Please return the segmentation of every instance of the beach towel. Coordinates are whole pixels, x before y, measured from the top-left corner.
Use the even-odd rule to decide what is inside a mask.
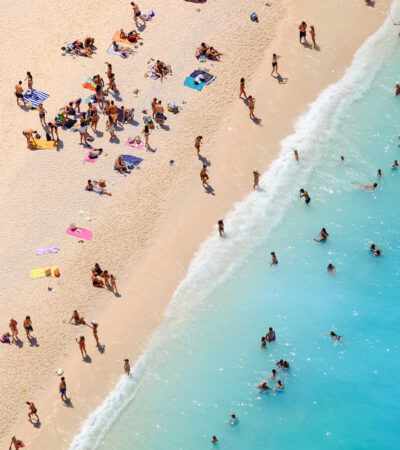
[[[57,253],[60,249],[60,247],[56,246],[47,246],[43,247],[40,247],[36,248],[36,254],[39,255],[50,253]]]
[[[37,139],[32,137],[32,138],[28,146],[31,149],[57,149],[58,147],[58,142],[56,141],[49,141],[41,139]]]
[[[96,162],[98,160],[98,156],[95,158],[90,158],[89,155],[93,152],[89,151],[86,155],[84,159],[84,161],[92,163]]]
[[[135,166],[139,165],[143,160],[144,159],[131,155],[122,155],[123,160],[128,164]]]
[[[32,90],[28,89],[23,96],[25,100],[27,103],[31,103],[36,109],[39,105],[39,104],[44,102],[49,96],[50,95],[35,89],[34,90],[33,95],[31,95],[31,91]]]
[[[200,70],[196,70],[189,76],[195,79],[197,78],[201,78],[201,79],[206,85],[211,83],[211,82],[215,80],[215,76],[205,71]]]
[[[121,57],[122,55],[121,51],[115,51],[113,47],[113,46],[112,42],[109,48],[108,47],[107,53],[113,54]],[[125,59],[129,57],[131,53],[125,52],[124,51]]]
[[[124,39],[120,38],[120,30],[117,30],[114,34],[112,38],[112,41],[115,41],[130,45],[134,45],[138,43],[136,42],[131,42],[127,39]]]
[[[184,86],[200,91],[201,91],[206,84],[205,82],[199,83],[200,84],[195,84],[195,79],[191,77],[187,77],[184,82]]]
[[[145,142],[140,142],[140,144],[137,144],[134,138],[128,138],[128,139],[125,143],[126,146],[129,146],[133,148],[139,149],[143,149],[145,144],[143,143]]]
[[[30,269],[30,274],[31,278],[36,279],[44,277],[49,276],[53,277],[54,275],[55,277],[54,272],[57,268],[57,266],[53,266],[51,267]],[[51,270],[51,274],[50,275],[46,275],[46,271],[50,269]]]
[[[87,89],[94,91],[96,90],[96,84],[94,82],[92,77],[88,77],[83,83],[82,86]]]
[[[75,237],[86,240],[90,240],[91,239],[93,235],[92,231],[79,227],[77,227],[72,230],[69,226],[66,232],[68,234]]]

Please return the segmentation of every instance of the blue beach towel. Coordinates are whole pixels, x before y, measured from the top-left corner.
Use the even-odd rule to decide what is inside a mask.
[[[131,155],[122,155],[123,160],[128,164],[133,164],[131,165],[136,166],[140,164],[143,160],[144,159]]]
[[[49,96],[50,95],[35,89],[33,93],[33,95],[31,95],[31,90],[29,89],[24,93],[24,98],[27,103],[31,103],[36,109],[39,105],[39,104],[44,102]]]
[[[200,84],[195,84],[194,81],[195,81],[194,78],[190,77],[188,77],[185,79],[184,86],[200,91],[202,90],[206,83],[204,82],[198,83]]]

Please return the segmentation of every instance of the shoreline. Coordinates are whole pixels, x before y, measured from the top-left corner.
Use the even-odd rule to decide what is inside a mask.
[[[97,309],[100,339],[106,342],[107,354],[112,353],[112,359],[99,359],[93,367],[85,365],[83,370],[75,346],[71,347],[64,369],[72,398],[77,398],[73,415],[59,404],[59,399],[56,393],[58,378],[52,378],[50,392],[44,395],[39,411],[45,411],[43,428],[39,433],[26,423],[25,413],[18,423],[22,423],[17,435],[26,440],[31,448],[40,448],[63,439],[66,446],[76,432],[79,424],[94,407],[99,404],[120,377],[119,365],[125,357],[139,356],[145,349],[154,331],[164,316],[164,312],[177,285],[184,277],[193,255],[215,225],[216,219],[231,209],[234,202],[243,198],[251,189],[251,172],[255,165],[263,173],[279,153],[281,140],[293,129],[294,121],[299,114],[327,85],[341,78],[345,70],[350,64],[353,55],[372,31],[376,29],[384,17],[356,5],[350,6],[351,12],[338,3],[337,9],[345,8],[348,15],[359,18],[364,15],[362,31],[352,29],[354,49],[344,38],[336,41],[336,47],[331,47],[336,29],[329,28],[325,8],[310,0],[302,4],[301,12],[312,10],[319,28],[329,32],[321,39],[321,50],[318,54],[319,59],[312,57],[311,50],[296,46],[297,28],[293,32],[293,40],[288,43],[287,34],[293,25],[294,18],[298,17],[299,7],[293,7],[285,22],[285,28],[273,44],[283,56],[280,70],[287,73],[290,82],[284,86],[278,86],[275,80],[269,80],[270,58],[266,56],[260,66],[263,74],[267,73],[267,89],[272,89],[268,99],[264,104],[265,74],[250,82],[251,93],[257,98],[256,115],[260,114],[268,132],[268,149],[265,148],[266,131],[252,124],[251,137],[243,125],[248,116],[243,104],[234,108],[229,123],[230,135],[226,136],[227,121],[223,121],[223,127],[213,137],[215,145],[210,143],[204,146],[206,153],[212,157],[211,183],[217,193],[216,197],[206,196],[198,189],[197,167],[184,176],[179,190],[170,194],[169,205],[181,205],[180,211],[172,208],[158,219],[157,235],[149,237],[145,258],[138,264],[141,254],[127,265],[124,272],[137,280],[126,290],[120,288],[124,299],[134,300],[134,306],[117,302],[105,305],[103,314]],[[310,58],[309,66],[298,65],[299,51],[304,51],[305,57]],[[273,107],[283,114],[279,117],[268,117]],[[248,148],[249,138],[253,148],[232,154],[232,150]],[[297,88],[303,83],[305,78],[308,82],[306,88],[299,93]],[[68,428],[68,433],[57,429],[56,423],[63,423],[63,429]],[[227,192],[226,186],[231,180],[231,189]],[[324,54],[324,43],[329,50]],[[187,195],[188,191],[196,193],[191,196]],[[276,149],[270,155],[269,148]],[[112,325],[104,325],[107,319]],[[195,152],[188,143],[189,151]],[[171,263],[172,254],[176,260]],[[114,329],[117,323],[119,332]],[[291,125],[283,126],[282,122]],[[92,340],[89,348],[91,353]]]

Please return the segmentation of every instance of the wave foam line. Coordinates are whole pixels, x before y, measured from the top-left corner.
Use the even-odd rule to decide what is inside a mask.
[[[332,138],[343,116],[343,111],[368,90],[380,66],[377,61],[383,61],[393,47],[393,37],[397,32],[389,33],[393,26],[389,17],[379,30],[365,42],[357,52],[350,66],[340,81],[327,87],[310,106],[308,111],[296,121],[294,133],[282,141],[280,155],[271,165],[269,169],[260,179],[261,191],[253,192],[239,203],[235,204],[234,210],[225,217],[226,238],[221,239],[216,232],[204,242],[190,264],[187,275],[177,288],[165,314],[167,318],[154,335],[146,351],[136,363],[130,377],[123,376],[101,406],[91,413],[82,426],[80,434],[76,435],[71,443],[70,450],[80,450],[95,449],[100,446],[106,434],[135,396],[143,373],[151,357],[165,338],[166,329],[174,328],[187,318],[187,313],[223,281],[252,250],[259,243],[258,236],[266,236],[283,219],[288,207],[297,197],[299,186],[304,186],[327,139]],[[297,147],[301,152],[301,164],[294,162],[293,151]],[[399,0],[395,0],[392,6],[392,13],[399,13]]]

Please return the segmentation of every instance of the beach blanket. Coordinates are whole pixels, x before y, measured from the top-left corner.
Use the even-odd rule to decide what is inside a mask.
[[[128,164],[135,166],[139,165],[143,160],[144,159],[131,155],[122,155],[123,160]]]
[[[40,247],[36,248],[36,254],[39,255],[50,253],[57,253],[60,249],[60,247],[56,246],[47,246],[43,247]]]
[[[113,54],[121,57],[122,56],[123,56],[120,51],[115,51],[113,47],[113,46],[112,42],[109,48],[108,47],[107,53]],[[129,57],[130,55],[130,53],[126,52],[125,53],[125,59]]]
[[[51,266],[53,267],[42,268],[38,268],[30,269],[30,274],[31,278],[36,279],[44,277],[49,276],[53,277],[55,269],[57,269],[57,266]],[[51,274],[50,275],[46,275],[46,271],[50,269],[51,270]]]
[[[205,82],[199,83],[200,84],[195,84],[195,79],[191,77],[187,77],[184,82],[184,86],[200,91],[201,91],[206,84]]]
[[[87,89],[89,89],[95,92],[96,86],[94,82],[92,77],[88,77],[83,83],[82,86]]]
[[[31,103],[36,109],[39,105],[39,104],[44,102],[49,96],[50,95],[40,91],[34,89],[33,95],[30,89],[28,89],[23,96],[25,100],[27,103]]]
[[[31,149],[57,149],[58,147],[58,142],[56,141],[49,141],[41,139],[37,139],[32,137],[32,138],[28,146]]]
[[[189,76],[195,79],[198,77],[201,78],[202,81],[205,82],[206,85],[211,83],[211,82],[215,80],[215,76],[205,71],[200,70],[196,70]]]
[[[92,163],[96,162],[98,160],[98,156],[95,158],[91,158],[88,156],[92,153],[91,149],[86,155],[84,159],[84,161]]]
[[[114,34],[112,38],[112,41],[115,41],[130,45],[135,45],[138,43],[136,42],[131,42],[127,39],[124,39],[120,38],[120,30],[117,30]]]
[[[90,240],[91,239],[93,235],[92,231],[79,227],[77,227],[72,230],[69,226],[66,232],[68,234],[75,237],[86,240]]]
[[[129,146],[138,149],[143,149],[145,144],[143,143],[145,142],[136,143],[135,139],[133,138],[128,138],[128,139],[125,143],[126,146]]]

